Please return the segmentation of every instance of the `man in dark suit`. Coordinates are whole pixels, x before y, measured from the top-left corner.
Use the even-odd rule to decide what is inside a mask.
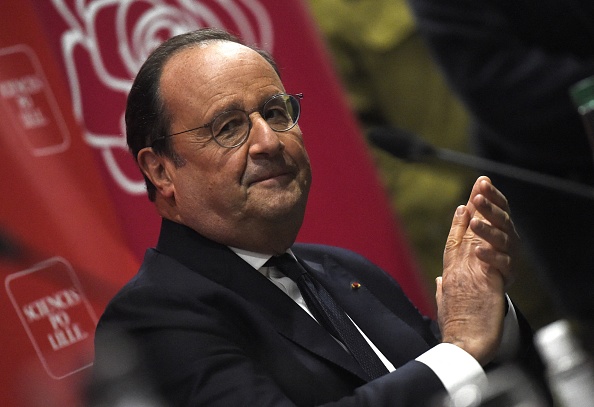
[[[248,47],[223,31],[206,29],[174,37],[157,49],[142,67],[129,94],[126,116],[128,143],[146,179],[149,194],[163,220],[157,248],[148,250],[139,273],[111,300],[96,330],[96,369],[109,371],[113,332],[124,332],[135,340],[160,394],[172,405],[253,406],[309,406],[327,404],[350,406],[427,405],[437,395],[470,383],[484,385],[484,366],[501,356],[528,355],[530,340],[504,292],[512,280],[510,252],[517,238],[505,197],[483,176],[476,181],[467,204],[456,209],[444,256],[444,272],[437,285],[438,325],[421,316],[394,280],[364,258],[346,250],[318,245],[294,244],[303,219],[311,178],[310,165],[297,122],[300,113],[299,96],[286,94],[273,60],[265,52]],[[277,263],[287,252],[290,265]]]

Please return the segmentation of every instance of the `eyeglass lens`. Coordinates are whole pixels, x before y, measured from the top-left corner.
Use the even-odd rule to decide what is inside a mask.
[[[210,127],[214,138],[221,146],[228,147],[233,147],[238,145],[244,141],[249,132],[251,124],[247,113],[241,110],[231,110],[220,115],[213,121]],[[286,131],[294,127],[299,117],[300,111],[300,106],[299,101],[294,95],[281,94],[273,97],[266,102],[261,110],[261,114],[271,128],[278,132]]]

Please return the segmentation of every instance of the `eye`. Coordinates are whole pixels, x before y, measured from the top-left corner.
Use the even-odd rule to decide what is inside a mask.
[[[276,103],[273,105],[266,106],[266,110],[264,112],[264,118],[271,127],[279,126],[283,128],[289,123],[291,122],[291,118],[288,112],[284,103]]]
[[[228,141],[232,143],[239,138],[243,137],[249,126],[247,117],[243,111],[229,111],[218,116],[213,122],[211,128],[213,136],[219,141],[223,142]]]

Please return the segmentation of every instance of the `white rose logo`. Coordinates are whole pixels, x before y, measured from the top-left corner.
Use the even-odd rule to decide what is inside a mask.
[[[68,26],[61,36],[61,47],[71,92],[74,114],[83,129],[85,141],[92,147],[98,149],[109,173],[120,188],[131,194],[141,194],[145,192],[144,182],[128,156],[125,138],[124,117],[125,98],[131,86],[133,78],[150,52],[163,41],[174,35],[203,27],[225,27],[242,37],[247,43],[254,43],[271,50],[273,45],[273,33],[271,19],[265,7],[256,0],[216,0],[212,1],[180,0],[168,2],[164,0],[52,0],[52,4]]]

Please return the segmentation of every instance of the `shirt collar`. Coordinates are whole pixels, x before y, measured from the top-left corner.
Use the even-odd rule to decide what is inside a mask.
[[[251,266],[258,271],[273,255],[259,253],[237,248],[233,247],[228,247]],[[287,252],[294,256],[290,248]]]

